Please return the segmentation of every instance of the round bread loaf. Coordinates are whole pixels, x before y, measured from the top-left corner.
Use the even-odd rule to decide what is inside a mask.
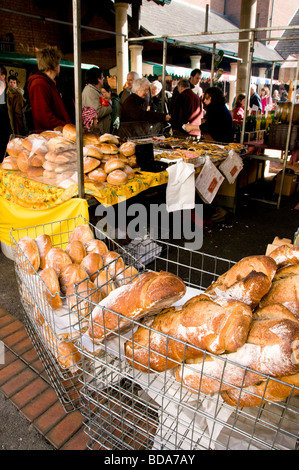
[[[46,160],[45,158],[45,154],[34,154],[36,153],[29,155],[29,166],[38,167],[42,167]]]
[[[84,225],[79,225],[73,229],[71,233],[69,238],[69,242],[71,242],[74,240],[79,240],[84,244],[88,241],[94,239],[94,235],[92,230],[91,229],[88,224],[82,224]]]
[[[61,135],[55,135],[57,136],[51,138],[47,143],[48,150],[52,152],[67,150],[71,148],[74,148],[75,144]]]
[[[101,135],[99,139],[99,141],[105,143],[105,142],[110,143],[117,145],[119,145],[119,138],[112,134],[106,133],[102,135]]]
[[[107,179],[107,181],[109,184],[118,185],[127,183],[128,179],[128,175],[122,170],[118,169],[119,170],[115,170],[108,174]]]
[[[97,159],[96,158],[87,156],[88,157],[83,157],[83,159],[84,173],[88,173],[96,168],[100,165],[100,161]]]
[[[43,137],[47,140],[49,141],[53,138],[58,137],[62,137],[61,133],[57,131],[48,130],[40,133],[39,135]]]
[[[121,159],[115,158],[111,158],[113,159],[110,159],[105,163],[104,170],[107,174],[107,175],[113,171],[118,169],[123,170],[124,170],[125,166],[125,164]]]
[[[46,180],[52,180],[56,179],[57,173],[56,175],[55,171],[45,170],[44,168],[43,174],[43,178]]]
[[[17,157],[17,164],[20,171],[24,173],[27,173],[29,166],[29,159],[30,151],[29,151],[26,149],[20,151]]]
[[[88,178],[93,181],[100,182],[105,182],[107,178],[107,174],[104,170],[104,169],[98,167],[89,173],[88,174]]]
[[[131,142],[124,142],[119,148],[119,152],[120,152],[127,157],[131,156],[135,154],[135,150],[136,146],[135,143]]]
[[[69,123],[64,126],[62,131],[63,137],[71,141],[75,142],[76,140],[76,126],[73,124]]]
[[[40,274],[40,276],[45,285],[43,288],[43,292],[46,300],[53,309],[56,310],[62,306],[63,302],[60,296],[60,286],[58,277],[55,269],[51,267],[46,267]]]
[[[92,281],[97,277],[97,271],[103,267],[103,261],[102,256],[97,253],[93,252],[88,254],[83,258],[83,259],[80,265],[83,269],[84,268],[87,273]]]
[[[98,145],[99,143],[99,137],[94,134],[88,133],[84,134],[83,135],[83,146],[92,145]]]
[[[69,243],[65,249],[65,251],[70,257],[73,263],[75,263],[80,264],[87,253],[84,244],[79,240],[74,240]]]
[[[115,277],[117,272],[118,272],[122,269],[124,269],[124,263],[123,259],[118,253],[113,251],[110,251],[103,255],[103,265],[107,268],[109,275],[113,278]]]
[[[30,134],[30,135],[24,138],[23,141],[23,146],[28,150],[31,152],[40,153],[38,154],[43,154],[47,153],[48,149],[47,145],[47,141],[44,137],[39,134]]]
[[[21,138],[12,138],[7,144],[6,150],[8,154],[9,155],[13,157],[17,157],[20,151],[24,149],[25,148],[23,145],[23,139]]]
[[[97,276],[94,281],[95,285],[99,288],[102,294],[103,298],[107,297],[110,293],[111,292],[116,289],[115,283],[113,281],[111,277],[106,269],[102,269]]]
[[[100,148],[100,151],[104,154],[109,154],[109,155],[113,154],[117,154],[119,151],[118,147],[114,144],[110,143],[102,143],[99,148]]]
[[[97,239],[94,239],[90,240],[85,243],[85,247],[87,254],[92,253],[97,253],[102,256],[108,252],[109,251],[107,246],[105,242],[101,240]]]
[[[46,267],[51,267],[56,271],[57,275],[58,276],[59,276],[62,269],[69,264],[72,264],[72,261],[70,257],[62,248],[58,247],[52,247],[48,252],[46,256]]]
[[[138,274],[138,270],[133,266],[129,266],[125,265],[124,268],[120,267],[117,271],[116,273],[115,280],[118,286],[124,285],[132,282]]]
[[[80,282],[87,278],[87,273],[84,268],[79,265],[79,264],[74,263],[66,266],[62,269],[60,273],[59,280],[62,292],[66,294],[67,287],[72,284],[72,285]]]
[[[79,283],[76,287],[76,293],[75,290],[75,285],[71,284],[67,287],[66,294],[66,300],[68,305],[70,309],[78,314],[78,315],[86,317],[91,311],[94,307],[94,304],[96,304],[100,301],[102,297],[100,291],[92,281],[87,279]]]
[[[40,234],[35,240],[37,244],[39,252],[40,258],[40,268],[43,269],[46,267],[46,256],[52,247],[52,243],[51,238],[49,235],[45,234]]]
[[[98,146],[92,145],[86,145],[83,149],[83,154],[84,156],[88,156],[96,158],[99,160],[101,160],[103,155]]]
[[[134,178],[135,176],[135,172],[129,165],[125,165],[124,172],[127,174],[128,180]]]
[[[38,246],[35,240],[27,236],[25,236],[18,241],[16,248],[16,254],[17,264],[20,260],[24,261],[24,255],[28,259],[29,263],[25,261],[21,262],[21,266],[24,270],[30,274],[34,274],[35,272],[39,270],[40,264],[40,256]],[[17,249],[20,248],[21,252]]]
[[[2,169],[9,170],[18,170],[17,158],[16,157],[8,156],[3,159],[2,166],[1,164]]]

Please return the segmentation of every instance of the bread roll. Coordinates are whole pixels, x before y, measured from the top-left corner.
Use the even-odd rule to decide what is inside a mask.
[[[75,143],[67,139],[61,135],[57,135],[57,133],[56,132],[56,136],[51,138],[47,143],[48,151],[53,153],[57,152],[66,151],[64,150],[74,149],[75,145]]]
[[[16,138],[11,139],[7,144],[6,150],[9,156],[15,157],[16,158],[21,150],[24,150],[25,148],[23,145],[23,139],[21,138],[16,137]]]
[[[102,135],[101,135],[99,139],[100,142],[103,143],[111,143],[117,145],[119,145],[119,138],[112,134],[106,133]]]
[[[52,243],[51,238],[49,235],[45,234],[40,234],[35,240],[37,244],[39,252],[40,258],[40,269],[45,269],[46,265],[46,257],[48,253],[52,247]]]
[[[30,151],[30,153],[33,152],[39,154],[43,154],[47,153],[48,149],[47,145],[47,141],[44,137],[39,134],[30,134],[30,135],[24,138],[23,141],[23,145],[26,149]]]
[[[118,153],[119,152],[118,148],[115,144],[109,143],[102,143],[99,147],[102,154],[113,155]]]
[[[232,300],[228,301],[221,306],[209,300],[202,300],[200,296],[196,296],[182,306],[181,310],[170,308],[158,314],[152,322],[151,329],[144,327],[139,327],[133,337],[132,341],[128,341],[125,346],[126,357],[133,366],[140,370],[147,371],[149,366],[151,370],[161,372],[166,369],[172,368],[183,361],[201,356],[202,352],[194,347],[209,351],[215,354],[221,354],[225,352],[233,352],[244,345],[248,334],[252,317],[251,309],[244,303]],[[184,342],[188,343],[186,348]]]
[[[54,335],[49,326],[45,324],[42,329],[41,333],[49,349],[58,362],[62,369],[68,369],[72,373],[76,372],[78,363],[81,359],[81,355],[80,353],[72,341],[67,341],[66,335],[59,335],[59,339]]]
[[[63,127],[62,134],[64,138],[70,140],[68,141],[76,142],[76,127],[74,124],[68,123],[70,124],[67,124]]]
[[[131,156],[135,154],[136,146],[134,142],[124,142],[119,148],[119,152],[120,152],[127,157]]]
[[[29,166],[29,160],[30,152],[26,149],[20,151],[17,157],[17,164],[20,171],[24,173],[27,173]]]
[[[299,322],[289,310],[280,304],[273,304],[254,313],[253,319],[246,343],[234,353],[215,357],[199,357],[190,364],[185,364],[176,368],[176,378],[193,391],[197,393],[201,391],[208,394],[221,392],[238,387],[245,387],[256,384],[263,380],[265,374],[274,377],[278,377],[296,374],[299,372],[299,352],[296,346],[299,336]]]
[[[65,251],[70,257],[73,263],[80,264],[87,253],[84,244],[79,240],[74,240],[70,242],[69,243],[65,249]]]
[[[55,270],[58,278],[60,274],[62,269],[66,266],[73,263],[70,257],[62,248],[58,247],[52,247],[48,252],[46,256],[46,267],[51,267]]]
[[[138,270],[133,266],[129,266],[125,265],[124,267],[120,267],[116,270],[115,281],[118,286],[120,286],[126,284],[131,283],[138,274]]]
[[[94,343],[101,343],[105,337],[109,337],[115,331],[122,330],[130,325],[130,319],[137,320],[147,315],[156,313],[162,309],[168,307],[181,298],[185,293],[186,287],[183,281],[178,277],[170,273],[164,272],[145,272],[139,276],[134,282],[120,287],[114,290],[96,306],[92,313],[89,326],[89,335]],[[117,314],[123,315],[123,317],[118,316]]]
[[[114,185],[126,184],[128,180],[128,176],[124,171],[120,170],[119,170],[110,171],[112,172],[107,175],[107,183]]]
[[[52,180],[54,181],[50,183],[53,184],[54,184],[55,181],[57,176],[58,176],[56,172],[55,174],[55,171],[44,170],[43,173],[43,178],[46,180]]]
[[[83,155],[93,157],[99,160],[101,160],[103,156],[102,152],[101,152],[99,147],[94,145],[88,145],[83,148]]]
[[[88,279],[86,279],[76,285],[71,284],[67,287],[66,294],[66,299],[69,309],[81,316],[85,317],[89,315],[94,307],[101,299],[101,295],[100,291],[92,281]]]
[[[277,268],[275,261],[271,257],[261,255],[257,256],[246,257],[241,260],[225,273],[221,276],[205,290],[205,294],[209,296],[213,300],[220,298],[230,298],[244,302],[252,308],[255,308],[259,303],[261,299],[269,290]]]
[[[2,166],[1,164],[2,169],[7,170],[18,170],[19,168],[17,163],[17,159],[16,157],[8,156],[3,159]]]
[[[97,271],[103,267],[103,261],[102,256],[97,253],[93,252],[94,253],[90,253],[85,256],[80,264],[81,267],[84,268],[87,273],[92,281],[97,277]]]
[[[87,278],[88,276],[85,270],[78,264],[73,263],[68,265],[67,265],[63,268],[61,270],[59,277],[59,281],[61,289],[63,293],[66,293],[67,289],[68,286],[72,284],[72,285],[80,282]]]
[[[66,164],[70,163],[77,164],[77,151],[74,149],[67,149],[69,150],[51,151],[47,152],[45,156],[45,160],[52,163],[59,165],[62,164]]]
[[[102,257],[103,261],[103,265],[107,268],[109,275],[113,278],[115,277],[117,272],[118,272],[122,269],[124,269],[124,263],[123,258],[116,252],[112,251],[108,251]]]
[[[283,267],[277,270],[277,271],[273,279],[273,282],[275,282],[279,280],[284,279],[290,276],[297,275],[299,275],[299,263],[295,264],[294,264]]]
[[[88,178],[93,181],[100,182],[105,182],[107,178],[107,174],[104,170],[100,168],[97,168],[95,169],[89,173],[88,174]]]
[[[49,130],[48,130],[40,133],[40,136],[44,137],[48,142],[48,144],[50,140],[56,137],[58,137],[63,138],[61,132]]]
[[[38,246],[35,240],[27,236],[25,236],[18,241],[16,247],[16,260],[17,264],[21,266],[21,268],[29,274],[33,274],[39,270],[40,264],[40,258]],[[29,262],[25,261],[24,255]]]
[[[40,276],[45,285],[43,288],[44,297],[50,306],[55,310],[62,306],[63,302],[60,296],[60,286],[58,277],[56,271],[52,267],[48,267],[41,271]]]
[[[97,253],[102,256],[106,254],[109,251],[108,248],[107,244],[103,241],[98,239],[91,239],[85,243],[85,247],[86,251],[87,254],[92,253]]]
[[[27,173],[27,178],[32,178],[43,177],[44,169],[41,167],[29,167]]]
[[[88,224],[84,224],[76,227],[75,228],[71,233],[69,238],[69,242],[71,242],[74,240],[78,240],[82,242],[84,244],[88,241],[94,239],[94,235],[92,230]]]
[[[45,155],[39,154],[34,154],[36,153],[29,155],[29,166],[36,167],[42,167],[43,163],[47,160],[45,160]]]
[[[122,160],[115,158],[116,159],[111,159],[106,162],[104,169],[104,171],[108,174],[115,170],[119,169],[122,170],[125,168],[125,164]]]
[[[83,146],[92,145],[98,145],[99,143],[99,137],[97,135],[90,133],[85,133],[87,134],[83,134]]]
[[[135,177],[135,172],[129,165],[125,165],[125,167],[123,171],[127,174],[128,180],[129,180]]]
[[[248,407],[260,406],[268,402],[270,403],[283,401],[291,396],[299,395],[299,374],[295,374],[290,376],[280,377],[276,379],[265,380],[258,384],[251,385],[242,389],[232,389],[221,393],[222,399],[231,406]]]
[[[100,165],[100,161],[97,159],[92,157],[86,156],[88,157],[83,157],[83,159],[84,173],[88,173],[96,168]]]
[[[291,275],[273,282],[269,291],[261,300],[260,305],[262,307],[270,306],[271,304],[280,303],[289,309],[299,320],[299,274],[295,275]]]
[[[94,283],[100,290],[102,294],[102,298],[103,298],[107,297],[110,293],[111,292],[116,289],[115,283],[113,281],[107,270],[108,269],[102,269],[98,274],[94,281]]]

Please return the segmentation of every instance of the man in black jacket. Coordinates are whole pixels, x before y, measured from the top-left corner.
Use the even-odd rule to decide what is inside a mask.
[[[251,84],[250,91],[250,108],[254,107],[253,106],[253,105],[257,106],[258,110],[262,111],[262,105],[261,100],[259,96],[256,92],[256,86],[255,84]]]

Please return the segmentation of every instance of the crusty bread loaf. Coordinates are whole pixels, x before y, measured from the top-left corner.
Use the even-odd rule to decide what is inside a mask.
[[[69,242],[71,242],[74,240],[78,240],[82,242],[84,244],[88,241],[94,239],[94,235],[92,230],[88,224],[84,224],[78,226],[73,229],[69,237]]]
[[[101,135],[99,139],[100,143],[111,143],[117,145],[119,145],[119,137],[115,135],[108,133],[104,133],[106,134]]]
[[[260,304],[261,307],[265,307],[276,303],[280,303],[288,308],[299,320],[299,274],[287,276],[272,282],[271,288],[267,294],[261,299]]]
[[[97,253],[93,252],[92,253],[88,253],[83,259],[80,264],[81,267],[84,268],[87,273],[92,281],[97,277],[97,271],[103,267],[103,260],[101,255]]]
[[[52,247],[48,252],[46,256],[46,267],[51,267],[56,271],[58,278],[60,274],[60,273],[63,268],[69,264],[72,264],[72,261],[70,257],[62,248],[58,247]]]
[[[126,172],[122,170],[118,169],[118,170],[111,171],[107,176],[107,183],[114,185],[126,184],[128,180],[128,176]]]
[[[6,150],[9,156],[15,157],[16,158],[21,150],[24,150],[25,148],[23,145],[23,138],[16,137],[16,138],[11,139],[7,144]]]
[[[112,251],[106,251],[108,252],[104,253],[102,257],[103,261],[103,266],[105,266],[106,267],[111,278],[114,278],[119,270],[124,268],[124,263],[123,259],[119,253]]]
[[[111,292],[116,289],[116,286],[114,282],[108,272],[107,269],[102,269],[94,280],[94,283],[100,290],[103,298],[107,297],[110,293]]]
[[[62,132],[64,138],[70,141],[75,142],[76,140],[76,127],[74,124],[70,123],[64,126]]]
[[[73,263],[80,264],[87,253],[84,244],[79,240],[72,240],[72,241],[68,243],[67,247],[65,248],[65,252],[69,255]]]
[[[105,182],[107,178],[107,174],[106,173],[103,169],[99,168],[97,168],[88,173],[88,178],[93,181],[100,182]]]
[[[50,327],[46,324],[44,324],[41,331],[44,341],[53,355],[57,360],[62,369],[69,369],[70,372],[73,373],[77,370],[77,365],[81,358],[81,354],[75,345],[73,341],[68,341],[67,335],[60,335],[58,339],[53,333]]]
[[[16,247],[16,257],[17,263],[23,270],[29,274],[33,274],[39,270],[40,264],[40,256],[38,246],[35,240],[30,237],[26,236],[18,240]],[[26,259],[30,262],[28,263],[26,260]]]
[[[268,402],[270,403],[283,401],[291,396],[299,395],[299,373],[292,375],[273,379],[265,380],[260,383],[248,386],[241,389],[232,389],[221,393],[222,399],[231,406],[248,407],[260,406]]]
[[[40,256],[40,269],[44,269],[46,266],[46,256],[52,247],[52,241],[50,236],[46,234],[40,234],[35,240],[37,244]]]
[[[299,275],[299,263],[297,263],[295,264],[289,265],[278,269],[273,279],[273,282],[286,278],[293,275]]]
[[[297,264],[299,261],[299,247],[291,247],[287,245],[281,245],[271,252],[269,256],[276,262],[278,268],[288,265],[293,264]]]
[[[202,392],[208,394],[221,392],[238,387],[245,387],[256,384],[263,380],[265,374],[274,377],[278,377],[296,374],[299,372],[299,352],[296,348],[299,338],[299,322],[291,312],[280,304],[275,304],[255,312],[246,343],[234,353],[218,356],[199,357],[177,367],[175,372],[177,379],[194,392]]]
[[[26,150],[28,149],[23,149],[18,153],[17,160],[17,164],[20,171],[24,173],[27,173],[29,166],[29,161],[30,151]]]
[[[202,354],[198,349],[192,348],[192,346],[218,354],[237,351],[246,341],[250,326],[252,317],[251,309],[244,303],[232,300],[225,302],[222,306],[200,296],[196,296],[182,306],[181,310],[170,308],[155,317],[150,329],[143,327],[139,327],[131,340],[125,344],[126,358],[138,369],[145,371],[150,366],[151,370],[162,371],[175,366],[185,360],[196,357]],[[184,342],[188,343],[186,348]]]
[[[99,143],[99,138],[97,135],[90,133],[83,133],[83,146],[92,145],[98,145]]]
[[[34,179],[35,178],[43,177],[44,169],[41,167],[30,167],[29,165],[26,176],[28,178]]]
[[[87,279],[77,284],[71,284],[67,287],[66,294],[66,299],[68,307],[79,316],[87,317],[91,312],[94,307],[94,305],[101,301],[102,296],[100,291],[96,285],[89,279]]]
[[[125,167],[123,171],[127,174],[128,180],[133,179],[131,178],[135,178],[135,172],[129,165],[125,165]]]
[[[112,143],[101,143],[99,147],[102,154],[109,155],[114,155],[118,153],[119,151],[118,146]]]
[[[1,163],[1,168],[7,170],[18,170],[19,168],[17,163],[17,159],[16,157],[8,156],[4,158],[2,164]]]
[[[102,240],[96,239],[90,239],[92,240],[88,240],[85,244],[86,253],[88,254],[91,253],[97,253],[101,255],[102,256],[106,254],[109,251],[108,248],[107,244]]]
[[[138,270],[133,266],[130,266],[126,265],[123,267],[120,266],[116,271],[115,276],[115,281],[118,286],[124,285],[132,282],[138,274]]]
[[[48,149],[47,144],[47,139],[41,135],[39,134],[30,134],[30,135],[24,138],[23,141],[23,146],[28,150],[31,152],[36,153],[43,154],[47,153]]]
[[[162,272],[147,272],[143,273],[133,282],[117,288],[113,291],[94,309],[90,320],[89,333],[92,340],[96,343],[101,343],[105,337],[108,337],[112,331],[118,330],[127,327],[130,323],[129,319],[140,319],[146,315],[157,313],[160,309],[168,307],[178,300],[185,294],[186,288],[185,283],[177,276],[172,273]],[[117,313],[129,318],[118,317]]]
[[[108,174],[115,170],[122,170],[125,168],[125,164],[121,159],[115,158],[111,158],[113,159],[109,159],[105,164],[104,171]]]
[[[41,154],[37,154],[33,153],[34,154],[30,154],[28,162],[29,166],[36,167],[42,167],[42,166],[45,161],[45,155]]]
[[[83,157],[83,164],[84,172],[85,174],[90,172],[96,168],[100,165],[100,161],[94,157],[86,156],[87,157]]]
[[[93,157],[99,160],[101,160],[103,156],[99,146],[91,145],[86,145],[83,149],[83,155]]]
[[[220,297],[235,299],[246,303],[252,308],[256,308],[261,299],[270,289],[272,280],[276,272],[277,267],[275,262],[271,257],[260,255],[256,256],[246,257],[241,260],[220,277],[205,290],[205,294],[214,300]]]
[[[40,276],[46,287],[43,287],[43,291],[44,297],[51,307],[55,310],[62,306],[63,302],[60,296],[60,286],[58,277],[56,271],[52,267],[48,267],[41,271]]]
[[[65,150],[74,149],[75,147],[75,143],[67,139],[61,135],[57,135],[48,140],[47,145],[49,152],[55,153],[56,152],[61,152]]]

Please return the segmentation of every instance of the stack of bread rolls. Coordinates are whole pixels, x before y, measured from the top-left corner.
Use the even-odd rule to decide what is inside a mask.
[[[139,326],[132,338],[125,343],[125,353],[128,361],[135,368],[145,372],[162,372],[170,368],[175,378],[193,393],[220,394],[223,400],[233,406],[256,406],[269,401],[280,401],[292,395],[299,394],[299,295],[299,248],[280,246],[267,256],[260,255],[243,258],[213,283],[201,294],[189,300],[181,307],[164,309],[154,317],[145,320],[143,326]]]
[[[66,189],[70,185],[78,183],[77,168],[76,127],[72,124],[67,124],[59,131],[45,131],[39,134],[34,133],[26,137],[15,137],[10,140],[7,146],[7,155],[2,162],[2,168],[8,170],[17,170],[29,178]],[[135,177],[134,166],[136,168],[135,145],[132,141],[121,144],[118,137],[111,134],[106,134],[99,136],[89,133],[83,133],[83,169],[86,181],[100,184],[105,183],[116,185],[123,184]]]

